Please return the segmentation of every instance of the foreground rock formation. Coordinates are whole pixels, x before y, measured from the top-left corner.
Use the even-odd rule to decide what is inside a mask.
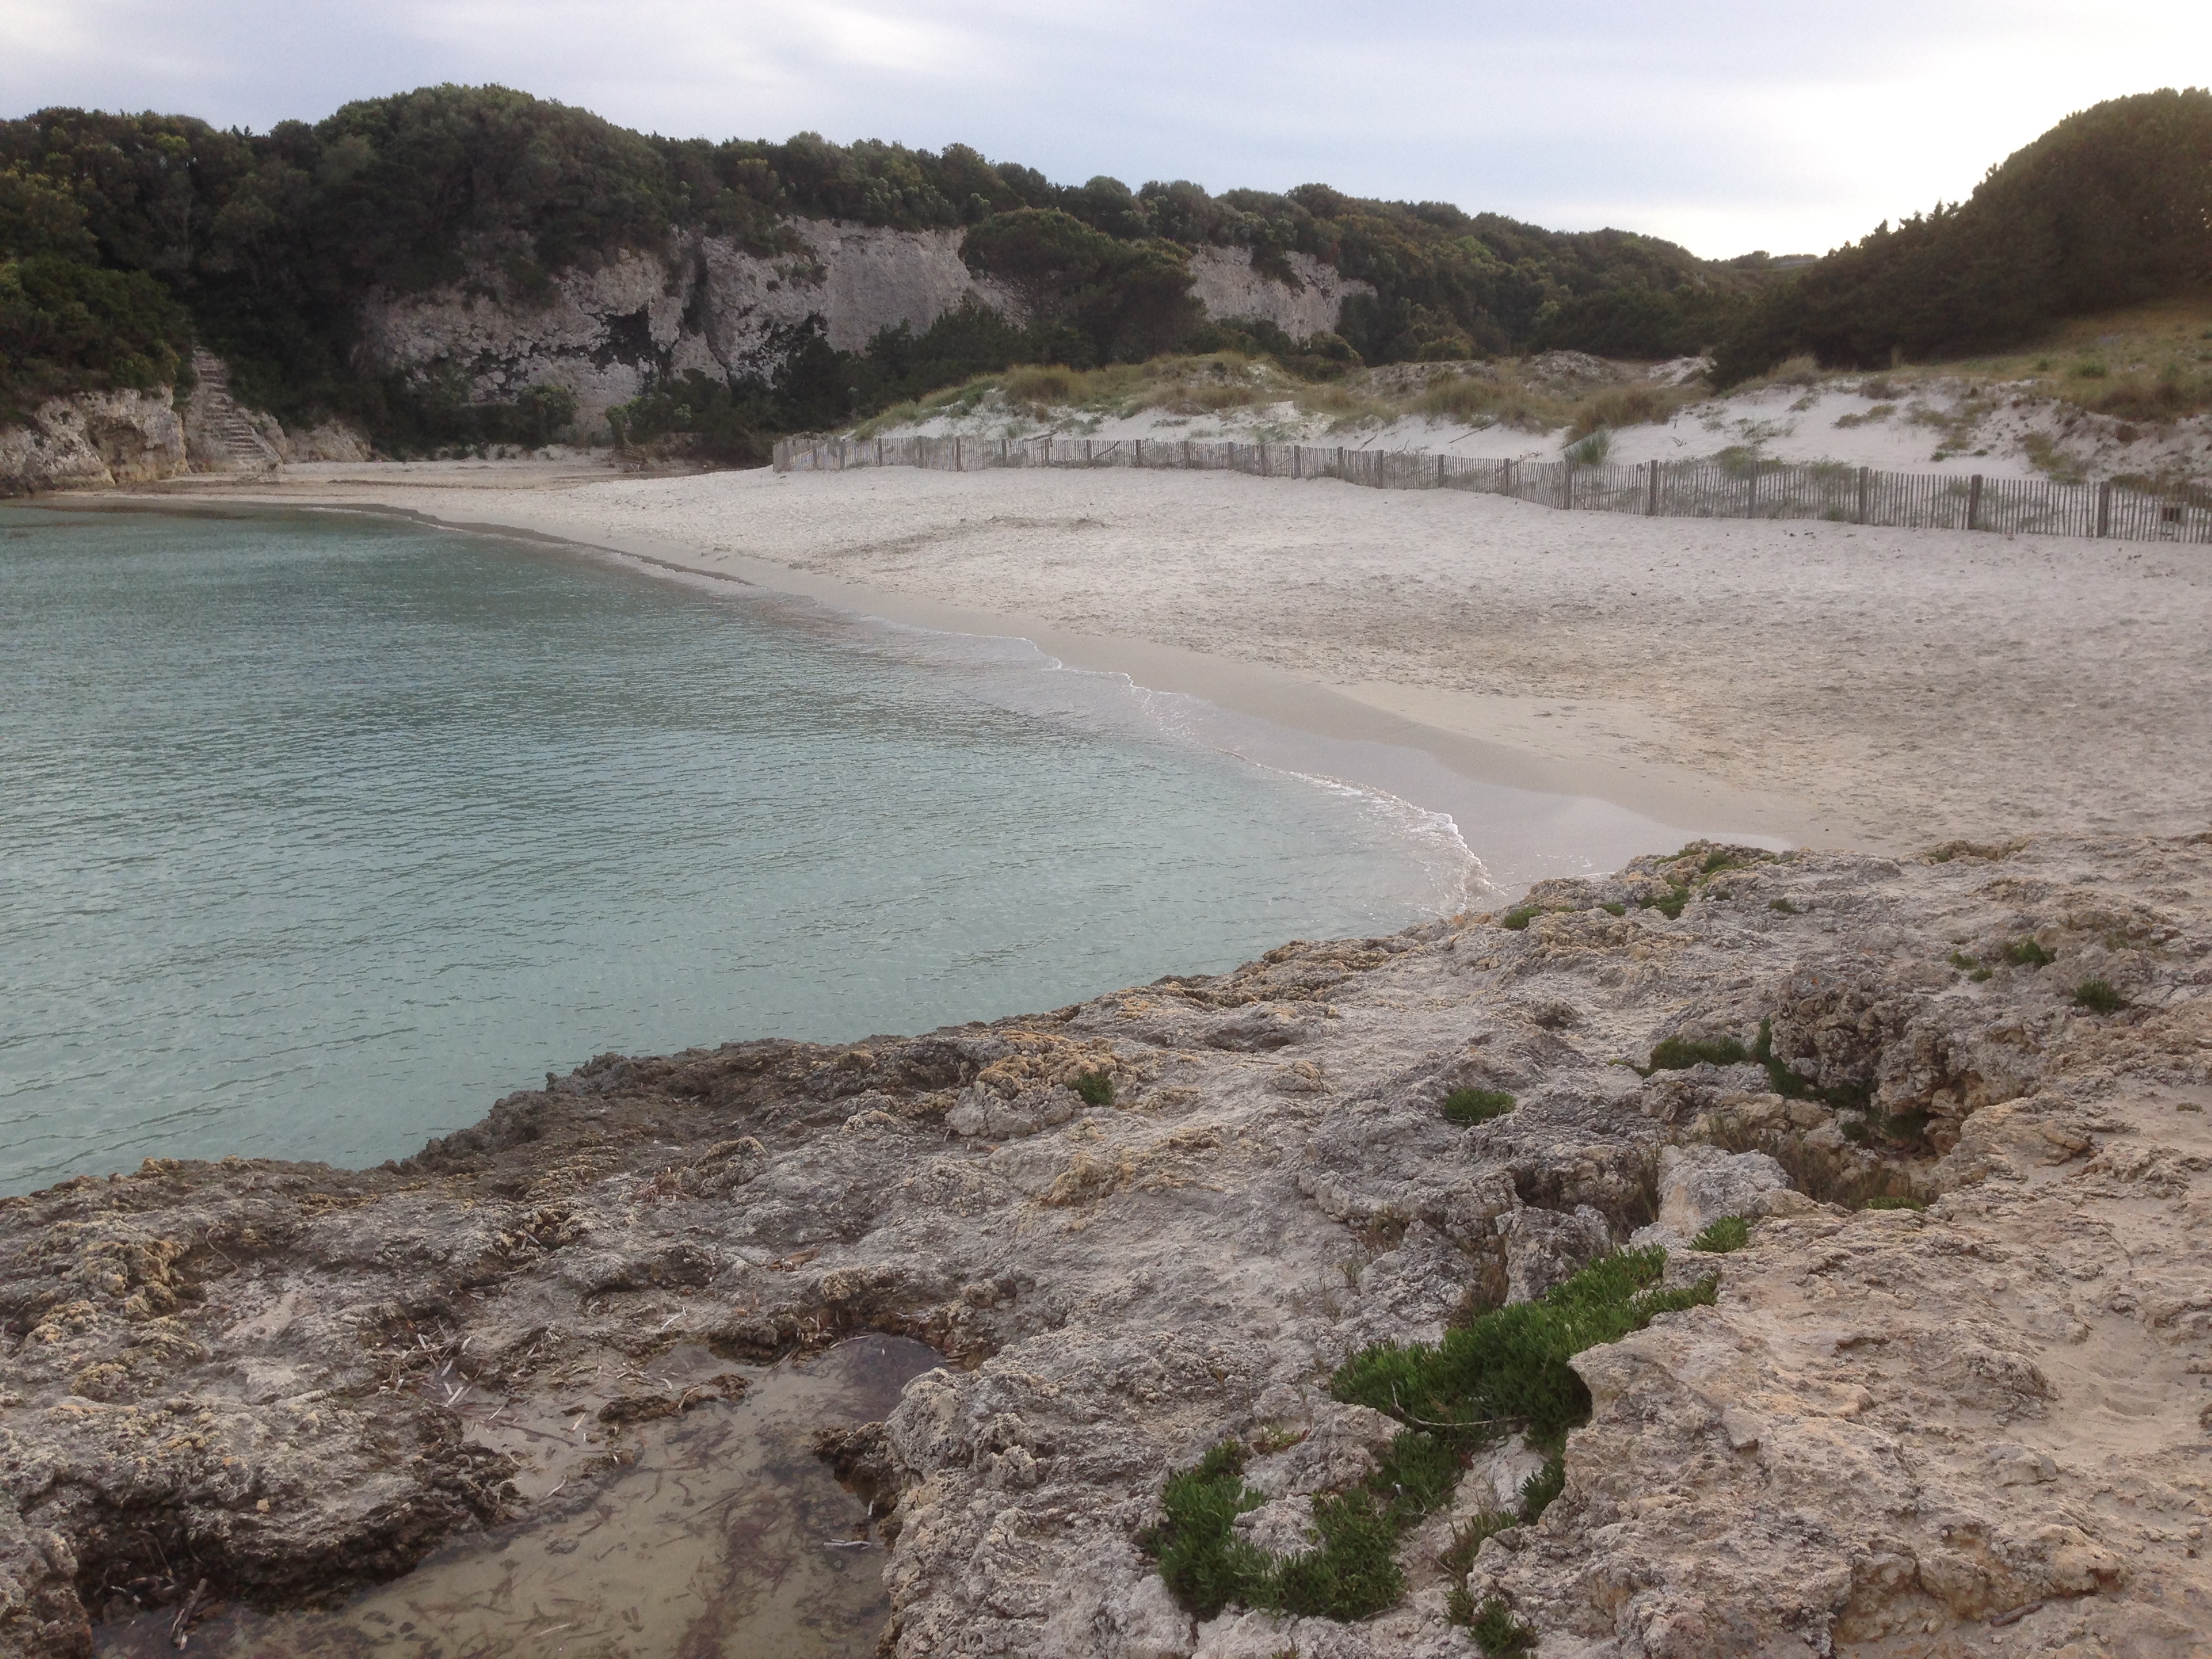
[[[556,1467],[490,1420],[561,1408],[599,1426],[562,1468],[578,1481],[663,1405],[621,1380],[672,1349],[756,1364],[868,1328],[921,1337],[952,1362],[915,1381],[881,1428],[851,1425],[824,1447],[896,1506],[888,1650],[902,1655],[1377,1656],[1475,1652],[1446,1613],[1454,1525],[1504,1503],[1534,1462],[1511,1441],[1484,1455],[1401,1552],[1406,1600],[1362,1625],[1230,1611],[1200,1626],[1176,1606],[1139,1548],[1167,1476],[1227,1436],[1250,1443],[1259,1541],[1294,1550],[1312,1497],[1358,1481],[1398,1425],[1328,1396],[1331,1369],[1369,1343],[1431,1340],[1470,1310],[1541,1291],[1614,1243],[1674,1242],[1727,1213],[1751,1218],[1748,1247],[1725,1256],[1676,1249],[1669,1274],[1720,1273],[1717,1298],[1578,1358],[1594,1414],[1567,1442],[1565,1490],[1540,1519],[1482,1544],[1466,1589],[1507,1601],[1551,1656],[2191,1655],[2212,1640],[2211,1340],[2212,836],[1951,848],[1928,861],[1692,848],[1599,880],[1543,884],[1512,914],[1434,922],[1389,939],[1288,945],[1229,975],[1162,981],[1047,1014],[841,1047],[757,1041],[648,1060],[605,1056],[401,1164],[363,1172],[236,1159],[76,1181],[0,1207],[0,1655],[87,1652],[88,1619],[205,1577],[214,1593],[277,1603],[400,1572],[449,1532],[544,1503]],[[1462,1087],[1510,1092],[1510,1112],[1462,1128],[1439,1110]]]

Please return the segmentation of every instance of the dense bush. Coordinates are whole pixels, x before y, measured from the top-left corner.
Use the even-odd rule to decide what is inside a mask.
[[[77,390],[144,389],[179,381],[190,355],[190,329],[185,313],[162,285],[142,273],[100,269],[98,243],[86,224],[87,212],[71,194],[36,175],[0,167],[0,420],[23,417],[45,397]]]
[[[143,274],[101,270],[49,253],[27,258],[0,260],[0,421],[26,416],[44,398],[64,392],[173,386],[186,376],[190,334],[184,312],[161,285]]]
[[[2212,91],[2168,89],[2105,102],[2070,117],[1993,169],[1967,200],[1875,232],[1770,289],[1729,332],[1717,357],[1717,377],[1730,384],[1804,351],[1827,366],[1869,368],[2018,343],[2058,319],[2185,292],[2212,281]]]

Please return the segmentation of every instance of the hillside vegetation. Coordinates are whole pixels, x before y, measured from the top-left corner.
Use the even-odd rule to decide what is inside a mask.
[[[784,385],[726,388],[752,420],[784,426],[839,417],[1024,360],[1091,368],[1175,349],[1265,349],[1323,376],[1346,364],[1467,357],[1531,346],[1667,357],[1711,342],[1766,276],[1761,259],[1712,264],[1669,243],[1620,231],[1563,234],[1442,204],[1363,201],[1322,185],[1213,196],[1190,182],[1061,184],[956,144],[938,154],[874,142],[841,147],[806,133],[784,143],[678,141],[629,131],[579,110],[502,88],[445,86],[349,105],[319,124],[283,122],[264,135],[220,130],[190,117],[52,109],[0,125],[0,319],[9,344],[0,394],[17,403],[58,390],[167,379],[192,335],[229,358],[241,393],[289,419],[343,412],[400,445],[538,437],[560,411],[544,403],[483,406],[438,386],[364,380],[353,368],[358,306],[371,290],[410,293],[493,270],[517,294],[544,293],[554,273],[702,232],[764,254],[788,250],[794,215],[903,228],[962,228],[969,264],[1002,277],[1032,301],[1032,326],[970,312],[878,343],[863,364],[818,344],[796,354]],[[1307,253],[1376,287],[1346,307],[1341,337],[1297,343],[1261,331],[1207,329],[1189,291],[1188,252],[1204,245],[1249,247],[1263,271]]]
[[[241,396],[293,422],[346,415],[395,453],[489,442],[541,443],[562,433],[574,406],[556,387],[487,404],[463,381],[364,374],[356,349],[363,299],[480,282],[526,305],[562,272],[712,234],[763,256],[799,252],[794,218],[961,232],[963,258],[1024,299],[1025,323],[971,307],[845,353],[803,330],[765,377],[658,383],[625,411],[632,437],[690,430],[728,459],[758,455],[763,433],[842,424],[1029,362],[1089,373],[1170,356],[1267,357],[1310,388],[1386,365],[1580,352],[1647,361],[1714,351],[1713,380],[1727,387],[1802,359],[1831,371],[2002,355],[2052,339],[2089,313],[2201,294],[2212,286],[2212,92],[2160,90],[2084,110],[1994,168],[1968,201],[1900,222],[1796,270],[1755,255],[1722,264],[1626,231],[1564,234],[1447,205],[1363,200],[1321,185],[1213,195],[1189,181],[1066,185],[957,144],[936,153],[884,143],[668,140],[507,88],[443,86],[348,105],[324,121],[247,134],[179,116],[51,110],[0,125],[0,422],[57,392],[178,383],[196,339],[227,357]],[[1293,341],[1266,325],[1208,322],[1192,294],[1191,253],[1206,246],[1248,248],[1259,270],[1287,276],[1292,255],[1309,255],[1374,287],[1346,302],[1337,332]],[[2087,408],[2148,421],[2204,403],[2199,355],[2123,369],[2086,351],[2041,368]],[[1443,398],[1496,399],[1474,376]]]
[[[1726,338],[1716,359],[1716,380],[1729,385],[1802,353],[1826,367],[1870,368],[1998,350],[2031,342],[2068,318],[2185,295],[2212,286],[2212,91],[2166,89],[2106,102],[2072,116],[1992,169],[1970,198],[1876,232],[1770,288]]]

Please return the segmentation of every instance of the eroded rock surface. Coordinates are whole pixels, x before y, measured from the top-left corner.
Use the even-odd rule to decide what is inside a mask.
[[[657,375],[774,376],[810,327],[837,349],[865,352],[882,330],[905,327],[918,332],[966,306],[1021,317],[1023,303],[1009,288],[963,263],[961,230],[905,230],[800,217],[777,226],[770,246],[744,246],[718,237],[686,236],[664,253],[630,252],[560,272],[542,291],[520,292],[495,268],[472,272],[470,281],[415,294],[372,295],[361,308],[364,355],[374,368],[412,375],[459,375],[480,399],[508,399],[535,386],[561,386],[577,395],[579,431],[602,435],[608,408],[635,396]],[[1344,300],[1373,289],[1302,252],[1283,255],[1279,271],[1255,270],[1250,249],[1200,247],[1191,255],[1193,295],[1210,319],[1267,320],[1298,337],[1336,329]]]
[[[147,391],[129,390],[83,393],[46,399],[20,422],[0,426],[0,497],[58,489],[153,482],[185,472],[187,463],[184,430],[167,387]]]
[[[1753,1215],[1748,1249],[1669,1264],[1721,1274],[1718,1298],[1579,1359],[1595,1410],[1568,1441],[1566,1490],[1541,1518],[1484,1544],[1469,1588],[1506,1599],[1552,1656],[2200,1654],[2212,1629],[2212,1577],[2202,1557],[2212,1472],[2212,1264],[2204,1244],[2212,1147],[2212,838],[2037,843],[1926,862],[1697,849],[1595,881],[1545,883],[1516,914],[1435,922],[1389,939],[1290,945],[1229,975],[1164,981],[1048,1014],[838,1047],[757,1041],[647,1060],[605,1056],[401,1164],[358,1173],[252,1160],[167,1163],[0,1203],[0,1655],[86,1653],[88,1619],[206,1577],[215,1594],[281,1603],[399,1572],[442,1537],[588,1479],[652,1412],[637,1376],[680,1347],[707,1386],[714,1362],[756,1362],[868,1328],[915,1335],[948,1353],[878,1429],[848,1425],[822,1443],[893,1515],[891,1651],[908,1656],[1468,1655],[1474,1646],[1444,1615],[1452,1524],[1506,1503],[1539,1461],[1513,1442],[1488,1452],[1404,1550],[1405,1603],[1358,1626],[1231,1610],[1201,1627],[1173,1602],[1140,1548],[1167,1476],[1227,1435],[1252,1444],[1253,1533],[1287,1548],[1320,1496],[1360,1480],[1398,1425],[1328,1396],[1331,1369],[1366,1343],[1436,1340],[1451,1320],[1542,1288],[1638,1231]],[[1638,1074],[1665,1038],[1737,1043],[1750,1058]],[[1511,1092],[1512,1112],[1462,1128],[1440,1113],[1460,1087]],[[575,1432],[549,1455],[499,1425],[557,1413]],[[2098,1014],[2072,995],[2094,977],[2125,1000]],[[1856,1207],[1875,1195],[1926,1202],[1923,1211]]]

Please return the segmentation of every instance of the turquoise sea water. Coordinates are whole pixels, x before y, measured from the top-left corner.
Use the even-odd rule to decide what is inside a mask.
[[[1061,672],[1020,643],[927,635],[687,588],[561,552],[338,515],[184,516],[0,509],[0,1192],[134,1165],[142,1156],[252,1155],[374,1163],[480,1117],[495,1097],[608,1049],[641,1054],[769,1034],[836,1040],[1048,1007],[1167,972],[1222,969],[1287,939],[1392,929],[1460,902],[1473,866],[1451,826],[1383,798],[1247,763],[1180,735],[1121,680]]]

